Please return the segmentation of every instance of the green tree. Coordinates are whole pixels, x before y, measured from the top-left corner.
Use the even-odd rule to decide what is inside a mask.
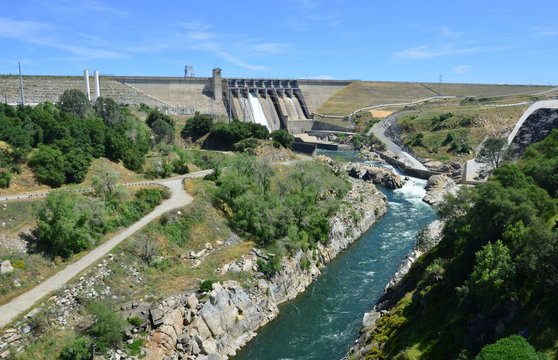
[[[500,305],[511,296],[512,290],[514,289],[515,273],[515,265],[510,255],[507,247],[502,241],[498,240],[494,244],[489,243],[476,253],[476,264],[471,275],[470,288],[477,302],[483,312],[488,313]]]
[[[65,170],[65,160],[62,152],[58,149],[45,145],[41,145],[30,156],[28,163],[33,170],[35,176],[40,183],[49,185],[53,187],[59,187],[66,181]]]
[[[84,198],[74,193],[62,190],[50,192],[44,205],[37,213],[37,234],[39,242],[46,249],[54,255],[62,256],[66,258],[87,248],[93,243],[95,234],[92,228],[91,220],[93,217],[90,208]]]
[[[0,188],[7,188],[10,186],[11,180],[11,174],[9,171],[1,170],[0,173]]]
[[[157,119],[151,124],[151,128],[154,134],[154,140],[156,144],[162,143],[173,144],[174,142],[174,130],[173,126],[166,122],[161,119]]]
[[[123,119],[120,107],[112,98],[99,97],[95,102],[94,108],[97,115],[101,117],[106,125],[111,127],[116,125],[120,123]]]
[[[274,131],[270,134],[271,138],[279,143],[285,148],[292,149],[292,146],[294,141],[294,137],[287,131],[283,129],[279,129]]]
[[[69,89],[64,91],[64,92],[60,97],[56,106],[62,111],[71,113],[83,119],[91,115],[93,109],[90,102],[87,97],[82,91],[75,89]]]
[[[80,183],[84,180],[92,160],[89,154],[79,150],[72,150],[64,156],[65,160],[65,165],[64,163],[65,170],[66,182],[71,183]]]
[[[476,157],[476,160],[482,163],[486,163],[490,165],[494,169],[498,168],[502,163],[505,157],[506,147],[506,138],[490,137],[484,141],[480,150]]]
[[[140,171],[142,168],[145,161],[144,157],[141,153],[136,147],[131,147],[128,151],[124,153],[122,160],[125,167],[130,170],[135,171]]]
[[[181,136],[185,139],[190,137],[194,141],[207,134],[213,129],[214,121],[213,117],[209,115],[203,114],[196,112],[194,116],[186,121],[185,125],[181,132]]]
[[[548,358],[544,354],[537,352],[534,347],[527,342],[527,340],[520,336],[516,335],[514,335],[500,339],[495,343],[484,346],[483,348],[476,358],[476,360],[547,360]]]

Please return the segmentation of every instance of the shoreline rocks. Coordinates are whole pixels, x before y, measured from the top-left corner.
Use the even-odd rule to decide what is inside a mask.
[[[207,294],[178,295],[153,306],[163,309],[163,322],[151,332],[147,359],[208,359],[223,360],[235,355],[237,351],[256,335],[255,331],[276,317],[279,313],[277,305],[294,298],[305,290],[320,273],[327,263],[361,236],[387,209],[387,199],[372,183],[354,179],[350,179],[352,187],[344,199],[345,204],[330,221],[331,228],[327,245],[318,244],[316,250],[298,251],[293,256],[282,258],[282,269],[269,280],[261,278],[257,281],[257,285],[249,289],[244,289],[235,281],[212,284],[212,290]],[[180,317],[184,325],[180,333],[177,325]],[[301,266],[303,257],[310,261],[308,266]],[[161,304],[175,303],[171,308]],[[255,250],[255,256],[261,252]],[[229,264],[226,270],[231,271]],[[359,214],[357,219],[354,214]],[[248,259],[243,259],[244,264]]]
[[[447,194],[457,194],[458,186],[454,180],[446,175],[441,174],[439,175],[433,175],[428,179],[427,184],[425,188],[427,192],[422,200],[427,203],[431,205],[435,205],[442,201]]]
[[[348,175],[353,178],[371,182],[382,185],[388,188],[396,189],[403,187],[404,181],[399,175],[388,169],[361,163],[354,163],[350,162],[345,165],[345,170]]]

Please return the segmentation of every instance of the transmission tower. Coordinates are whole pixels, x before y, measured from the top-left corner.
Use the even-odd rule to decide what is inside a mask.
[[[443,80],[443,76],[440,72],[439,77],[438,94],[439,96],[443,96],[443,86],[442,88]]]

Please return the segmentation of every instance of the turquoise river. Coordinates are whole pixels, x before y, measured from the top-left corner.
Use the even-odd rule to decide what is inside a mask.
[[[432,208],[421,201],[426,181],[412,178],[402,188],[397,190],[381,189],[389,199],[388,212],[348,249],[331,262],[316,281],[302,294],[295,299],[280,306],[280,315],[273,321],[258,331],[258,335],[239,352],[233,360],[276,360],[280,359],[307,360],[338,360],[343,357],[352,343],[356,340],[364,313],[370,310],[381,295],[386,284],[397,270],[402,259],[413,247],[418,231],[435,219],[435,213]],[[357,160],[349,153],[339,155],[352,160]]]

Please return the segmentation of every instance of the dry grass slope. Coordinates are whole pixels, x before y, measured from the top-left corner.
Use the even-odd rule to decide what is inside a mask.
[[[346,115],[360,108],[382,104],[410,102],[439,95],[439,91],[444,95],[461,97],[474,96],[488,97],[499,96],[506,96],[522,94],[532,94],[550,89],[550,86],[523,85],[470,84],[443,84],[440,90],[439,84],[431,83],[374,82],[364,82],[356,81],[333,94],[331,98],[318,109],[317,113],[332,115]]]

